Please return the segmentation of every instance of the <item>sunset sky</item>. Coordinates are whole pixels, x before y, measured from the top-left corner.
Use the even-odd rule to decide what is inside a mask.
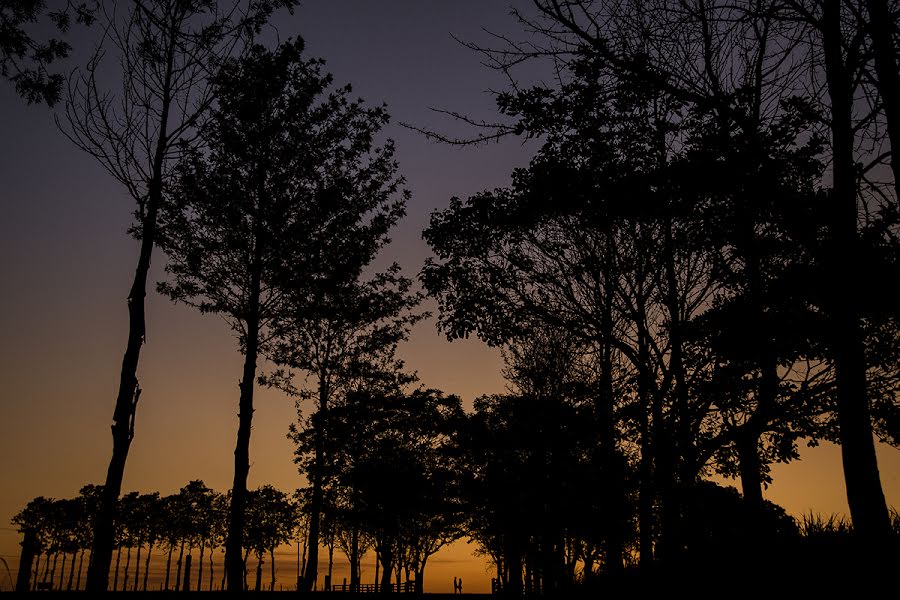
[[[133,205],[119,184],[57,132],[51,111],[41,106],[26,107],[5,81],[0,88],[0,362],[0,551],[14,572],[20,541],[8,520],[34,496],[71,497],[86,483],[103,483],[111,451],[110,425],[127,331],[126,298],[139,246],[126,233]],[[281,39],[300,34],[307,41],[307,54],[324,58],[337,84],[352,83],[355,94],[374,104],[386,103],[394,121],[385,134],[397,141],[397,157],[413,197],[382,261],[398,260],[409,277],[417,274],[428,252],[419,235],[432,211],[446,206],[451,198],[507,184],[512,168],[526,164],[535,147],[513,140],[477,148],[447,147],[398,126],[403,121],[464,135],[466,130],[427,109],[439,106],[489,120],[496,114],[489,89],[503,89],[506,80],[480,65],[480,57],[450,37],[487,41],[485,29],[524,36],[502,0],[306,0],[293,16],[282,14],[275,21]],[[242,358],[225,323],[151,293],[148,298],[147,340],[140,364],[141,396],[123,490],[173,492],[193,478],[223,492],[231,486]],[[477,395],[503,391],[499,355],[476,340],[448,343],[429,321],[419,324],[401,354],[425,385],[460,395],[468,408]],[[803,452],[802,462],[775,468],[775,483],[765,495],[791,512],[847,512],[838,448],[828,445]],[[258,389],[251,447],[250,488],[269,483],[288,491],[300,486],[286,429],[296,417],[293,401],[276,392]],[[485,590],[489,583],[480,559],[469,558],[473,546],[461,545],[426,571],[426,590],[449,591],[453,575],[466,573],[466,591]],[[889,505],[900,508],[900,450],[882,446],[879,451],[882,480]],[[155,253],[152,282],[162,278],[163,255]],[[0,569],[0,589],[9,589],[5,573]],[[84,47],[95,32],[74,39]],[[525,78],[541,77],[537,71],[522,73]]]

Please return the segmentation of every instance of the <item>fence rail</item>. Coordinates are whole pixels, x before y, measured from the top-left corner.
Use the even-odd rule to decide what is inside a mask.
[[[367,583],[360,583],[355,586],[355,590],[347,582],[331,585],[331,591],[338,592],[371,593],[377,593],[383,591],[381,584]],[[408,582],[394,583],[390,584],[389,592],[396,593],[415,593],[416,590],[415,581],[406,581]]]

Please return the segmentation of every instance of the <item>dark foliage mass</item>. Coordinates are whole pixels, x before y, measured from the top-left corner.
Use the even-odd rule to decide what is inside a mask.
[[[890,0],[622,0],[537,0],[512,13],[528,36],[492,35],[495,47],[463,42],[508,78],[510,89],[497,93],[498,124],[444,111],[475,129],[469,139],[422,131],[446,144],[471,145],[516,135],[533,141],[537,151],[504,188],[481,192],[434,212],[423,236],[432,251],[419,277],[423,292],[395,263],[378,272],[374,266],[408,200],[391,140],[381,140],[387,109],[351,99],[350,86],[335,89],[320,60],[306,58],[301,39],[264,47],[255,38],[273,11],[292,1],[234,3],[230,11],[210,1],[157,0],[135,3],[125,20],[103,11],[104,38],[89,65],[70,79],[63,131],[125,186],[136,204],[134,228],[142,248],[129,298],[130,329],[113,426],[114,452],[105,486],[86,486],[75,500],[34,499],[13,520],[24,537],[18,587],[80,589],[85,551],[90,550],[88,589],[146,589],[152,550],[166,553],[165,589],[275,590],[275,547],[297,541],[298,590],[319,590],[319,550],[327,551],[326,589],[331,587],[335,549],[346,555],[351,579],[343,591],[421,591],[429,558],[449,543],[467,537],[496,568],[492,591],[512,596],[588,592],[634,583],[729,581],[755,588],[769,577],[810,577],[825,568],[886,581],[900,556],[900,519],[885,503],[874,442],[900,443],[900,313],[893,288],[900,274],[900,207],[892,146],[900,145],[900,76],[897,65],[900,7]],[[244,356],[232,490],[226,497],[193,480],[175,495],[119,493],[141,390],[136,375],[144,331],[146,285],[154,246],[168,257],[161,294],[227,320]],[[438,303],[437,327],[450,340],[473,336],[503,351],[507,393],[478,397],[468,413],[459,397],[422,386],[397,355],[414,325],[428,316],[418,308],[427,294]],[[763,497],[775,464],[798,459],[801,444],[840,443],[851,520],[806,516],[799,522]],[[45,66],[69,50],[61,41],[35,42],[22,27],[44,15],[65,31],[71,19],[92,19],[82,6],[47,13],[43,2],[0,3],[0,66],[28,101],[57,99],[60,82]],[[288,432],[305,485],[290,497],[270,486],[247,490],[254,389],[274,386],[294,398],[299,416]],[[107,44],[121,54],[123,83],[119,97],[103,91],[96,78]],[[516,69],[534,62],[551,68],[543,84],[519,84]],[[375,552],[375,584],[361,582],[361,560]],[[740,480],[741,491],[711,483],[713,474]],[[215,549],[225,548],[224,569],[215,567]]]
[[[0,76],[14,84],[16,92],[29,104],[44,103],[53,107],[61,98],[65,78],[56,68],[60,60],[67,58],[73,48],[63,38],[73,24],[89,26],[93,24],[98,6],[96,1],[90,2],[54,1],[49,3],[39,0],[1,0],[0,5]],[[46,28],[50,24],[59,37],[42,38],[31,32],[36,26]]]

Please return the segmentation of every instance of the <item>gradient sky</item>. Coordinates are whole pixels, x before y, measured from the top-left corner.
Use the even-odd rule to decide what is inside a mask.
[[[137,243],[126,234],[133,204],[118,184],[56,131],[51,112],[43,107],[26,107],[5,82],[0,88],[0,327],[0,557],[15,564],[18,537],[7,523],[34,496],[71,497],[86,483],[103,481],[111,450],[110,423],[127,331],[126,297],[136,261]],[[428,250],[419,236],[431,211],[446,206],[451,196],[467,196],[483,189],[506,185],[512,168],[525,164],[534,148],[514,140],[478,148],[456,148],[437,144],[395,125],[402,121],[463,134],[459,127],[427,109],[440,106],[490,120],[495,114],[489,89],[503,89],[505,80],[480,65],[479,57],[453,40],[450,33],[475,41],[488,39],[482,28],[522,36],[504,1],[464,0],[307,0],[293,16],[281,15],[276,22],[279,37],[302,35],[310,55],[324,57],[338,84],[353,83],[354,93],[373,103],[386,102],[394,121],[386,133],[397,141],[397,156],[414,198],[383,259],[400,261],[409,276],[418,273]],[[154,293],[148,297],[147,343],[143,350],[139,375],[143,390],[122,490],[174,492],[191,479],[202,479],[211,487],[225,491],[231,484],[241,357],[224,321],[171,303]],[[476,340],[448,343],[435,332],[433,321],[420,324],[402,353],[425,385],[461,395],[468,406],[477,395],[503,391],[499,355]],[[791,511],[847,512],[838,449],[829,445],[803,452],[803,462],[775,468],[776,483],[765,494]],[[292,401],[275,392],[258,389],[251,447],[250,487],[271,483],[287,491],[300,485],[285,432],[296,415]],[[900,450],[880,447],[881,475],[889,503],[900,508]],[[471,545],[446,554],[447,574],[427,573],[448,580],[456,573],[485,573],[479,559],[469,559]],[[484,590],[488,574],[467,579],[466,591]],[[153,281],[159,280],[163,258],[158,251],[154,258]]]

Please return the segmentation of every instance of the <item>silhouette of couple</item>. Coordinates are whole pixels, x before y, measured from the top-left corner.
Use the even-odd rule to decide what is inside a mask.
[[[453,584],[453,594],[458,594],[456,593],[462,594],[462,579],[460,578],[454,577]]]

